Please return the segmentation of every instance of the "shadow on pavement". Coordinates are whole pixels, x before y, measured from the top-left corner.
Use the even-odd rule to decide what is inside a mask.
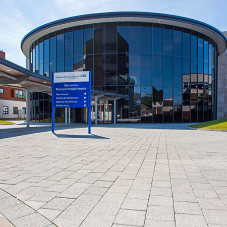
[[[57,136],[55,137],[62,138],[82,138],[97,139],[108,139],[110,138],[99,136],[94,134],[88,135],[71,135],[63,134],[59,134],[53,133]]]

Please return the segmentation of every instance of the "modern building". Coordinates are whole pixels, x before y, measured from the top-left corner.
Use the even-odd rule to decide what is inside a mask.
[[[22,40],[21,48],[27,59],[27,68],[34,73],[50,78],[54,72],[64,72],[92,70],[92,89],[101,93],[103,95],[93,94],[94,98],[92,102],[93,123],[96,115],[99,123],[113,123],[116,116],[118,122],[144,122],[148,123],[175,122],[201,122],[211,120],[224,115],[227,110],[226,104],[222,96],[226,98],[227,82],[226,77],[227,67],[220,72],[218,65],[218,58],[226,51],[227,41],[225,35],[217,29],[207,24],[195,20],[177,16],[153,13],[133,12],[114,12],[79,16],[58,20],[41,26],[28,33]],[[31,96],[32,103],[31,114],[31,120],[40,122],[44,121],[51,122],[51,95],[34,91]],[[86,111],[82,109],[71,110],[72,122],[86,122]],[[65,109],[57,109],[56,122],[64,121]],[[218,83],[225,77],[225,86]],[[113,114],[115,100],[117,113]],[[226,65],[226,56],[221,63]],[[109,98],[114,97],[119,96],[118,100]],[[111,94],[106,98],[106,93]],[[96,109],[94,104],[98,105]]]
[[[15,88],[11,86],[0,86],[0,119],[25,119],[26,109],[26,91],[23,90],[19,88]],[[5,52],[1,51],[0,52],[0,58],[5,59]],[[9,72],[10,69],[9,68],[7,72]]]

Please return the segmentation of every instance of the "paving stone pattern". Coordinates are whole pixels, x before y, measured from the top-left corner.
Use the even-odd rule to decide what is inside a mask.
[[[19,134],[0,139],[0,227],[12,226],[21,227],[123,227],[220,227],[227,226],[227,132],[218,132],[194,130],[186,130],[184,124],[176,125],[136,125],[130,124],[126,125],[92,127],[92,136],[86,136],[87,129],[83,127],[71,128],[57,131],[57,136],[52,134],[49,130],[33,133],[24,133],[21,129]]]

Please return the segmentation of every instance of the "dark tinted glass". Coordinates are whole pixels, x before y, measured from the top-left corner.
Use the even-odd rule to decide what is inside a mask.
[[[106,55],[106,85],[117,85],[118,81],[117,82],[116,68],[117,64],[116,66],[116,55],[115,55],[110,54]]]
[[[116,53],[117,41],[117,31],[116,26],[107,25],[106,28],[106,52],[109,53]]]
[[[127,85],[128,83],[129,66],[129,59],[128,55],[122,54],[120,55],[118,55],[118,84],[121,85]]]
[[[140,85],[140,56],[138,55],[130,55],[129,58],[129,72],[130,80],[130,84],[136,85]]]
[[[105,40],[106,42],[105,38],[106,34],[105,30],[106,31],[104,26],[100,26],[102,27],[95,27],[94,32],[94,52],[95,54],[99,54],[103,52],[105,52]]]
[[[94,86],[97,86],[104,85],[104,80],[103,82],[104,76],[104,71],[103,73],[104,67],[104,60],[105,60],[103,56],[101,55],[95,55],[94,58]]]
[[[128,37],[128,26],[118,26],[117,28],[118,44],[118,52],[121,53],[128,52],[129,48]]]

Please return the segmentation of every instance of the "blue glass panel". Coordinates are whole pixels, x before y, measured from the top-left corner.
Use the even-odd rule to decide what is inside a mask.
[[[61,59],[57,59],[57,72],[64,72],[64,58],[59,58]]]
[[[163,48],[163,54],[166,55],[172,55],[173,53],[173,33],[172,29],[164,28],[164,33]]]
[[[50,40],[50,60],[52,60],[56,59],[56,37],[54,36],[55,37],[51,37]],[[48,45],[49,47],[49,44]]]
[[[202,38],[198,38],[198,73],[203,73],[203,40]]]
[[[175,57],[174,60],[174,81],[173,79],[174,83],[174,90],[175,88],[176,87],[182,87],[182,58],[179,57]]]
[[[73,32],[66,32],[65,35],[65,57],[72,57],[73,55]]]
[[[186,74],[190,74],[190,67],[191,69],[190,64],[190,59],[186,58],[184,58],[183,61],[183,74],[185,75]]]
[[[163,69],[162,60],[162,56],[157,55],[153,55],[153,80],[152,80],[153,82],[153,86],[157,87],[161,87],[162,85],[162,77]]]
[[[129,58],[129,72],[130,80],[130,84],[136,85],[140,85],[140,56],[138,55],[130,55]]]
[[[48,77],[49,77],[49,62],[45,62],[44,65],[44,75]]]
[[[43,74],[43,53],[44,55],[43,48],[43,42],[40,42],[39,47],[40,45],[40,49],[39,60],[40,68],[39,72],[42,76]]]
[[[129,53],[132,54],[140,54],[141,50],[141,45],[140,40],[141,34],[140,30],[141,32],[141,27],[139,26],[129,26]]]
[[[35,72],[38,73],[39,73],[39,45],[36,45],[35,50],[35,56],[36,54],[35,59]]]
[[[172,68],[173,62],[172,57],[168,56],[164,56],[164,60],[163,73],[163,95],[164,99],[171,99],[173,96],[172,92],[173,82],[173,66]]]
[[[142,55],[141,58],[141,85],[151,85],[152,83],[152,56],[150,55]]]
[[[33,72],[35,72],[35,47],[33,43],[33,55],[32,53],[33,59]]]
[[[152,27],[146,26],[148,27],[142,26],[141,29],[141,53],[144,54],[148,54],[152,53]]]
[[[163,52],[163,47],[162,43],[163,45],[162,39],[163,41],[163,31],[162,27],[158,26],[154,26],[153,29],[153,53],[156,54],[162,54]]]
[[[40,59],[39,60],[40,64],[43,64],[43,53],[44,55],[43,48],[43,42],[40,42],[39,46],[40,44],[40,57],[39,55]]]
[[[83,30],[81,29],[77,30],[75,30],[74,33],[74,56],[79,55],[83,55]]]
[[[94,36],[94,32],[93,28],[87,28],[89,29],[84,29],[84,55],[87,54],[93,54],[93,44]]]
[[[197,49],[198,45],[198,40],[197,36],[193,35],[191,35],[191,57],[192,59],[196,59],[197,61],[197,51],[198,47]]]
[[[186,58],[190,58],[190,35],[189,33],[185,33],[184,31],[183,36],[183,57]]]
[[[67,57],[69,58],[65,58],[65,72],[69,72],[73,71],[73,57]]]
[[[174,30],[173,37],[174,53],[175,56],[182,56],[182,31]]]
[[[129,48],[128,37],[128,26],[119,26],[117,27],[118,39],[118,51],[119,53],[123,53],[128,52]]]
[[[154,87],[153,85],[153,101],[152,106],[153,118],[153,122],[155,123],[159,123],[163,121],[162,118],[163,110],[162,112],[163,104],[163,92],[162,87]]]
[[[127,85],[128,83],[129,66],[129,57],[125,54],[119,54],[118,57],[118,85]]]
[[[213,61],[212,63],[213,59],[212,45],[213,44],[209,44],[209,74],[212,74],[212,69]]]
[[[204,74],[208,74],[208,42],[206,41],[204,41]]]
[[[57,35],[57,59],[62,58],[64,58],[64,34],[61,34]]]
[[[152,87],[150,86],[141,86],[141,122],[144,123],[151,123],[152,121]]]
[[[76,71],[74,70],[83,71],[83,56],[76,56],[78,55],[74,56],[73,70]]]

